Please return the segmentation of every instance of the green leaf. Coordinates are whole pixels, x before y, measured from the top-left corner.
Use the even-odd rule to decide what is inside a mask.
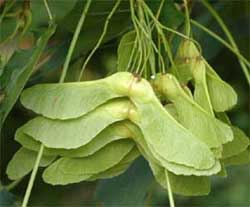
[[[118,60],[117,71],[125,71],[128,69],[128,65],[133,63],[133,61],[132,60],[129,64],[131,54],[134,46],[136,35],[135,31],[131,31],[123,35],[123,36],[119,44],[118,49]],[[136,50],[135,51],[136,53]]]
[[[135,207],[139,207],[143,206],[145,202],[145,198],[147,194],[150,189],[150,187],[153,183],[153,177],[151,173],[147,163],[142,159],[138,159],[132,165],[125,173],[120,176],[110,179],[106,180],[102,180],[98,183],[97,188],[95,192],[95,200],[99,203],[104,207],[116,206],[120,204],[126,204]]]
[[[16,207],[20,206],[20,205],[17,200],[19,199],[13,194],[9,192],[4,189],[0,191],[0,206],[5,207]]]
[[[40,27],[48,24],[49,20],[48,14],[43,0],[36,0],[30,2],[30,7],[32,14],[32,22],[31,27],[34,29],[36,29]],[[64,0],[59,0],[61,1],[55,0],[48,0],[48,5],[50,9],[54,19],[57,23],[61,20],[73,9],[75,5],[78,0],[70,0],[72,1]]]
[[[114,122],[120,121],[127,118],[128,114],[127,108],[132,104],[127,100],[121,99],[123,100],[118,100],[107,103],[99,107],[95,110],[77,119],[63,120],[54,120],[43,117],[38,117],[30,121],[24,125],[22,131],[26,134],[32,137],[36,140],[42,142],[46,147],[53,148],[59,148],[68,149],[77,148],[89,143],[91,141],[104,129]]]
[[[9,179],[14,180],[20,179],[32,171],[33,168],[36,160],[37,154],[37,152],[31,151],[22,147],[18,150],[8,164],[6,172],[9,178]],[[55,158],[55,156],[43,156],[40,163],[40,167],[45,167],[49,165]]]
[[[108,144],[114,141],[131,137],[131,136],[127,129],[123,126],[123,122],[118,122],[109,126],[99,133],[92,141],[87,144],[75,149],[61,149],[49,148],[45,147],[44,150],[43,154],[46,155],[57,155],[69,157],[85,157],[89,156],[93,154]],[[15,135],[15,140],[17,141],[24,147],[38,152],[40,148],[40,142],[35,140],[31,137],[22,132],[22,127],[17,130],[17,131]]]
[[[112,143],[103,148],[93,155],[85,158],[69,158],[63,157],[58,160],[51,165],[44,171],[43,176],[44,181],[50,184],[55,185],[64,185],[72,183],[76,183],[88,179],[92,176],[107,170],[119,163],[131,150],[134,146],[134,142],[131,140],[119,140]]]
[[[208,89],[211,100],[213,107],[216,112],[221,112],[226,111],[230,109],[237,104],[237,95],[233,88],[227,83],[221,79],[213,69],[211,66],[207,65],[206,69],[207,79]]]
[[[6,41],[11,39],[15,36],[18,31],[19,26],[20,28],[20,22],[21,24],[20,20],[17,19],[19,18],[11,18],[9,19],[5,19],[1,22],[0,33],[0,44],[2,44]]]
[[[16,50],[18,45],[17,44],[18,42],[16,38],[13,38],[13,39],[6,42],[0,45],[0,78],[3,73],[5,67],[8,62],[13,55],[15,51]]]
[[[232,142],[226,143],[228,144],[223,145],[223,149],[222,156],[223,159],[231,157],[240,153],[246,150],[248,147],[250,143],[249,139],[244,132],[237,127],[233,126],[231,127],[232,129],[234,134],[234,138]]]
[[[210,114],[198,105],[194,100],[189,97],[181,87],[177,80],[173,75],[168,74],[163,76],[160,80],[158,87],[161,87],[162,93],[169,99],[173,102],[177,111],[179,120],[182,125],[193,133],[199,139],[203,142],[207,144],[211,148],[220,148],[221,145],[233,140],[233,133],[230,127]]]
[[[170,172],[168,172],[167,171],[169,180],[172,190],[174,193],[186,196],[195,196],[208,195],[210,191],[210,181],[209,177],[203,176],[188,176],[176,175]],[[154,163],[150,162],[150,166],[157,181],[163,188],[167,189],[166,174],[165,176],[166,171],[165,169]]]
[[[174,28],[178,28],[183,22],[184,20],[184,16],[182,12],[178,9],[177,8],[174,1],[172,0],[166,0],[163,5],[162,8],[160,16],[160,18],[159,18],[161,23],[168,27]],[[149,1],[147,2],[151,9],[156,13],[160,5],[160,2],[158,1]]]
[[[3,91],[5,97],[1,103],[0,116],[0,128],[8,114],[18,98],[18,97],[25,85],[32,73],[36,64],[38,61],[43,51],[46,46],[49,39],[55,31],[55,25],[51,24],[48,29],[44,32],[40,38],[38,39],[36,47],[31,51],[21,51],[14,54],[10,61],[6,66],[2,75],[0,78],[0,87]]]
[[[93,1],[87,14],[86,19],[78,40],[73,54],[73,58],[79,57],[83,55],[88,53],[94,46],[97,42],[102,33],[105,21],[108,15],[115,4],[115,0],[103,1],[93,0]],[[122,1],[120,5],[112,17],[109,21],[109,25],[102,44],[120,35],[128,30],[131,24],[129,5],[129,1]],[[60,25],[63,28],[73,33],[76,27],[76,25],[80,17],[82,10],[84,1],[78,1],[76,5],[72,11],[63,19]]]

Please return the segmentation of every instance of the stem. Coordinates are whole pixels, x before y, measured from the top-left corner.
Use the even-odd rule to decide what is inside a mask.
[[[0,17],[0,24],[1,24],[4,17],[8,11],[9,11],[16,1],[17,0],[14,0],[10,1],[6,2],[8,1],[5,2],[6,5],[4,5],[4,8]],[[15,15],[16,17],[16,14]]]
[[[145,2],[142,2],[145,4],[143,4],[145,9],[149,14],[153,20],[154,20],[156,24],[156,28],[163,42],[163,43],[165,50],[166,51],[170,62],[173,66],[175,68],[176,68],[173,58],[172,51],[171,53],[171,48],[169,46],[168,41],[167,41],[164,33],[161,26],[160,26],[161,24],[154,16],[152,12]],[[177,70],[176,69],[176,74],[178,74]]]
[[[48,14],[50,20],[53,20],[53,17],[50,9],[48,5],[47,0],[43,0],[44,2],[44,4]]]
[[[185,19],[186,17],[185,25],[186,35],[189,36],[190,36],[190,32],[191,31],[190,27],[191,29],[190,24],[190,19],[189,15],[188,2],[187,0],[182,0],[184,1],[185,13]]]
[[[70,45],[66,58],[65,62],[64,63],[62,73],[60,78],[60,82],[64,82],[67,72],[72,55],[80,33],[88,11],[92,0],[87,0],[87,1],[82,11],[82,12],[81,16],[79,20],[73,36],[73,38]]]
[[[224,32],[233,48],[238,52],[239,52],[239,49],[233,37],[233,36],[225,24],[223,20],[212,6],[205,0],[203,0],[202,3],[208,10],[211,14],[216,20]],[[238,56],[239,65],[240,64],[242,69],[244,73],[246,78],[247,78],[248,83],[250,83],[249,76],[249,72],[246,65],[245,64]]]
[[[22,181],[24,177],[23,177],[19,179],[14,181],[9,184],[3,187],[8,191],[11,191],[13,189]]]
[[[26,190],[24,198],[22,203],[22,207],[27,207],[27,206],[31,192],[31,190],[32,190],[35,179],[38,169],[40,161],[41,160],[44,148],[44,146],[45,145],[41,144],[36,160],[31,176],[29,181],[28,186]]]
[[[44,148],[44,145],[42,144],[41,143],[40,148],[38,154],[36,158],[35,164],[32,171],[27,188],[26,189],[26,190],[22,204],[22,207],[26,207],[29,201],[30,196],[34,183],[35,179],[39,166],[42,156]],[[52,23],[53,19],[50,9],[46,0],[44,0],[44,4],[46,8],[49,18]]]
[[[214,38],[226,47],[232,52],[239,58],[249,67],[250,67],[250,63],[240,52],[236,50],[229,44],[219,36],[196,21],[195,20],[191,20],[191,23],[200,29],[204,31]],[[248,81],[249,85],[250,83],[250,76],[249,71],[245,71],[246,73],[246,77]]]
[[[101,44],[106,34],[108,28],[109,22],[116,10],[121,2],[121,0],[117,0],[114,6],[108,16],[105,22],[104,26],[103,31],[97,43],[94,48],[90,53],[86,59],[82,67],[81,72],[80,72],[78,81],[80,81],[83,73],[89,61]]]
[[[91,0],[88,0],[83,10],[83,13],[80,19],[73,37],[68,53],[66,58],[61,76],[59,81],[60,83],[64,82],[65,77],[67,72],[70,60],[77,40],[84,21],[89,7],[91,2]],[[40,147],[35,163],[25,194],[22,204],[22,207],[26,207],[28,203],[30,196],[34,183],[35,179],[43,153],[44,149],[44,145],[42,144],[41,143]],[[46,0],[44,0],[44,3],[50,19],[50,21],[53,21],[53,18],[50,10]],[[13,183],[13,185],[15,184],[17,183]],[[11,188],[12,186],[8,187]]]
[[[133,48],[130,56],[128,64],[126,68],[126,71],[129,71],[132,61],[132,59],[133,59],[136,48],[137,42],[138,42],[138,38],[137,35],[133,44]]]
[[[157,19],[159,19],[163,6],[165,2],[165,0],[161,0],[160,6],[159,7],[157,11],[156,18]]]
[[[174,198],[173,199],[173,194],[171,186],[169,179],[168,172],[169,171],[165,170],[165,173],[167,185],[168,195],[170,207],[175,207]]]
[[[134,7],[135,5],[134,0],[130,0],[130,5],[131,17],[136,33],[136,37],[138,40],[138,52],[136,54],[135,60],[132,66],[132,72],[133,70],[137,73],[138,73],[138,70],[141,63],[143,50],[142,49],[141,33],[139,29],[138,28],[137,22],[138,22],[135,12]],[[136,68],[134,69],[133,68],[134,66]],[[139,59],[137,62],[138,57]]]

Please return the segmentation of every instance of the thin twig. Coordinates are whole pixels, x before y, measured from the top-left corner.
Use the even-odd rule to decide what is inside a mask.
[[[53,18],[50,8],[49,8],[47,0],[43,0],[44,2],[45,7],[47,11],[49,18],[52,22]]]
[[[186,30],[186,34],[189,38],[191,29],[190,24],[190,19],[188,5],[188,1],[186,0],[182,0],[184,1],[185,13],[185,20],[186,18],[185,24]]]
[[[216,20],[221,27],[228,39],[233,48],[238,52],[239,52],[239,49],[233,37],[233,36],[227,27],[223,20],[212,6],[205,0],[201,1],[201,2],[208,10],[211,14]],[[250,84],[249,71],[245,63],[238,57],[239,64],[240,64],[246,78],[248,82],[248,84]]]
[[[234,49],[236,48],[234,48],[228,43],[215,33],[208,29],[206,27],[194,20],[191,20],[191,23],[195,26],[204,31],[208,34],[214,38],[226,47],[232,52],[239,58],[249,67],[250,67],[250,62],[238,51]],[[250,77],[249,72],[247,72],[247,76],[246,77],[249,81],[250,84]]]
[[[40,160],[41,160],[44,148],[44,145],[42,144],[41,143],[40,147],[35,163],[31,176],[29,181],[28,186],[26,190],[24,198],[22,203],[22,207],[27,207],[28,202],[30,197],[31,191],[32,190],[35,179],[39,166]]]
[[[78,81],[80,81],[83,73],[87,65],[91,58],[94,54],[101,44],[106,34],[110,20],[118,7],[121,2],[121,0],[117,0],[114,6],[108,16],[105,22],[104,26],[103,31],[97,43],[86,59],[84,63],[80,72]]]
[[[165,169],[165,174],[167,185],[168,195],[169,199],[170,207],[175,207],[174,198],[173,199],[173,194],[169,178],[168,173],[167,169],[166,171]]]
[[[82,12],[81,16],[79,20],[73,36],[73,38],[70,45],[65,61],[63,67],[63,68],[59,83],[60,82],[64,82],[64,80],[66,76],[70,61],[76,44],[84,22],[92,0],[88,0],[85,5]]]

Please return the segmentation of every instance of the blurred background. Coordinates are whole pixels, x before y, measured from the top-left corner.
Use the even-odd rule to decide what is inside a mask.
[[[95,182],[84,182],[77,184],[60,187],[51,186],[42,182],[40,172],[38,175],[32,193],[30,206],[126,206],[168,206],[167,193],[155,181],[146,162],[143,158],[139,158],[129,169],[125,174],[111,179]],[[13,69],[7,78],[0,80],[0,92],[9,84],[10,76],[18,75],[18,68],[26,63],[27,59],[21,57],[29,54],[33,49],[35,41],[47,25],[48,19],[42,0],[28,1],[15,1],[8,13],[8,18],[0,23],[0,78],[5,67]],[[50,0],[51,11],[55,14],[58,27],[56,32],[46,49],[34,72],[25,87],[44,82],[57,82],[60,74],[72,34],[79,18],[84,0],[58,1]],[[202,46],[204,56],[222,78],[234,87],[238,95],[238,104],[229,114],[233,124],[241,128],[249,137],[250,133],[250,121],[249,112],[250,108],[249,97],[249,88],[236,57],[231,52],[218,42],[197,28],[192,28],[193,36]],[[229,167],[228,178],[214,177],[212,181],[212,191],[208,196],[194,197],[184,197],[175,195],[176,206],[183,207],[250,207],[250,165]],[[128,4],[125,0],[111,20],[107,35],[105,37],[105,41],[92,58],[82,80],[91,80],[100,78],[115,71],[117,62],[117,48],[122,35],[132,28]],[[91,7],[75,49],[66,80],[73,81],[77,79],[84,59],[101,34],[105,18],[112,7],[114,1],[96,1]],[[249,60],[250,56],[250,2],[242,0],[237,1],[231,0],[210,1],[221,16],[232,33],[243,55]],[[5,171],[8,162],[20,146],[13,140],[15,130],[34,115],[27,111],[17,102],[9,115],[2,128],[1,149],[1,180],[3,184],[9,183]],[[161,21],[174,28],[182,28],[184,19],[183,12],[175,8],[181,8],[181,1],[168,0],[162,11]],[[199,1],[191,1],[192,17],[227,40],[217,23]],[[18,206],[27,186],[28,176],[10,193],[5,191],[0,193],[0,206]],[[22,40],[17,44],[16,40],[21,33],[16,32],[17,21],[28,21],[19,16],[14,16],[26,6],[32,11],[32,22]],[[0,0],[0,11],[3,13],[5,0]],[[157,8],[158,1],[151,2],[153,8]]]

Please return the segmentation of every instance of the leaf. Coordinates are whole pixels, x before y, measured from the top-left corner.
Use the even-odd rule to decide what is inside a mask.
[[[116,1],[114,0],[107,1],[103,1],[93,0],[90,7],[85,20],[84,29],[83,33],[89,31],[90,31],[94,28],[102,28],[106,19],[113,7]],[[73,33],[79,20],[82,12],[82,7],[83,9],[85,1],[78,1],[76,5],[72,11],[63,19],[62,24],[61,26]],[[122,20],[126,22],[127,19],[127,22],[130,18],[129,2],[125,1],[124,1],[122,2],[121,2],[117,10],[115,11],[114,16],[115,17],[110,20],[116,20],[117,19],[121,26],[122,24]],[[110,28],[114,27],[110,21]]]
[[[150,187],[153,182],[153,177],[151,173],[147,163],[142,159],[138,159],[125,173],[120,176],[107,180],[103,180],[98,183],[95,195],[95,200],[103,206],[103,207],[116,206],[119,204],[123,204],[128,206],[130,205],[134,207],[138,207],[144,205],[144,201],[147,193]]]
[[[15,38],[13,39],[12,39],[0,45],[0,78],[3,73],[5,67],[8,62],[13,55],[14,53],[17,48],[17,39]]]
[[[11,39],[15,36],[18,31],[19,28],[21,24],[20,20],[17,19],[19,18],[7,18],[9,19],[5,19],[1,22],[0,33],[0,44],[2,44],[7,41]]]
[[[17,197],[13,194],[9,192],[4,189],[0,191],[0,206],[5,207],[17,207],[21,205],[18,205]]]
[[[170,172],[167,172],[172,191],[177,194],[183,195],[186,196],[195,196],[208,195],[210,191],[210,181],[209,177],[203,176],[188,176],[176,175]],[[150,162],[150,166],[157,181],[163,188],[167,189],[167,183],[165,173],[166,173],[165,169],[154,163]]]
[[[74,149],[89,143],[91,141],[104,129],[113,123],[127,118],[128,114],[128,110],[125,110],[132,104],[127,100],[121,99],[123,100],[115,100],[109,103],[103,105],[88,114],[77,119],[65,120],[54,120],[43,117],[38,117],[30,121],[24,125],[22,131],[26,134],[32,137],[36,140],[42,142],[46,147],[53,148]]]
[[[133,61],[132,60],[130,64],[130,58],[135,42],[136,35],[135,31],[131,31],[125,34],[124,34],[119,44],[118,49],[118,58],[117,63],[118,61],[117,70],[118,71],[125,71],[128,69],[128,65],[133,63]]]
[[[112,143],[103,148],[93,155],[85,158],[69,158],[63,157],[58,160],[51,165],[44,171],[43,176],[44,181],[50,184],[55,185],[64,185],[72,183],[76,183],[81,181],[86,180],[95,174],[97,174],[109,169],[119,163],[131,150],[134,146],[134,142],[131,140],[119,140]]]
[[[49,18],[43,0],[36,0],[30,2],[30,7],[32,14],[32,23],[31,25],[32,29],[36,29],[40,27],[48,24],[49,20]],[[48,3],[48,5],[50,9],[54,19],[57,23],[65,17],[74,7],[77,1],[78,0],[70,0],[72,1],[63,0],[57,1],[59,0],[49,0]]]
[[[231,127],[232,129],[234,134],[234,138],[232,142],[226,143],[228,144],[223,145],[223,149],[222,156],[223,159],[231,157],[240,153],[246,150],[248,147],[250,143],[249,139],[244,132],[237,127],[233,126]]]
[[[116,1],[112,0],[110,1],[93,1],[87,14],[86,19],[78,40],[73,54],[73,58],[76,58],[88,53],[96,44],[101,35],[103,31],[105,21]],[[109,18],[109,23],[104,39],[102,43],[105,43],[127,31],[131,25],[131,20],[130,16],[129,3],[128,1],[122,1],[118,8],[114,14],[110,20]],[[72,11],[62,21],[60,25],[64,29],[73,33],[76,27],[76,25],[79,19],[81,14],[84,1],[78,1],[76,5]]]
[[[109,126],[99,133],[92,141],[87,144],[75,149],[59,149],[49,148],[45,147],[44,150],[43,154],[46,155],[57,155],[69,157],[85,157],[89,156],[93,154],[108,144],[114,141],[122,139],[129,138],[130,134],[127,129],[123,126],[123,122],[118,122]],[[15,140],[17,141],[24,147],[38,152],[40,148],[40,142],[35,140],[31,137],[23,133],[22,128],[22,127],[17,130],[17,131],[15,135]]]
[[[249,164],[250,162],[250,152],[249,148],[244,151],[234,156],[224,159],[223,161],[226,167],[227,166],[242,165]]]
[[[32,171],[33,168],[36,160],[37,154],[37,152],[34,152],[29,150],[22,147],[18,150],[8,164],[6,172],[9,178],[9,179],[14,180],[20,179]],[[40,167],[45,167],[49,165],[55,158],[55,156],[43,156],[40,163]]]
[[[208,89],[213,107],[216,112],[221,112],[226,111],[230,109],[237,104],[237,95],[233,88],[219,77],[212,67],[207,64],[206,70],[207,78]]]
[[[105,179],[114,177],[119,175],[125,172],[130,166],[135,159],[139,157],[140,154],[137,148],[138,147],[133,147],[133,149],[117,164],[111,168],[103,172],[99,173],[96,175],[91,176],[87,181],[93,181],[99,179]]]
[[[18,97],[25,85],[25,84],[31,75],[37,62],[46,46],[49,39],[55,31],[55,25],[51,24],[48,29],[44,32],[40,38],[38,39],[37,44],[33,51],[29,51],[17,52],[11,59],[0,78],[0,87],[4,92],[5,97],[1,103],[0,116],[0,128],[8,114],[18,98]]]
[[[163,5],[162,8],[160,15],[160,19],[159,17],[161,23],[168,27],[174,28],[178,28],[183,22],[184,20],[184,16],[182,12],[176,8],[175,3],[173,0],[166,0]],[[160,5],[161,4],[157,1],[149,1],[147,2],[151,9],[156,13]]]
[[[199,139],[203,142],[207,144],[211,148],[220,148],[221,145],[233,140],[233,133],[230,127],[224,123],[217,119],[207,112],[191,99],[185,92],[181,87],[176,78],[172,75],[168,74],[163,76],[158,86],[162,88],[162,93],[169,99],[173,102],[177,111],[179,120],[182,125],[193,133]]]

